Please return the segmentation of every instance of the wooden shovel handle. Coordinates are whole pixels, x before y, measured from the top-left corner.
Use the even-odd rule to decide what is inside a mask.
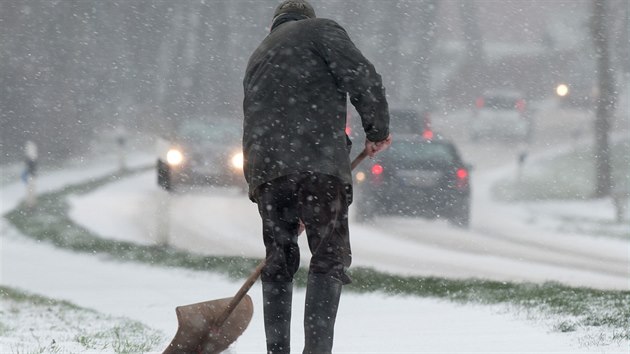
[[[351,170],[354,170],[368,155],[368,153],[366,149],[365,149],[352,161],[351,166]]]
[[[251,275],[247,278],[245,282],[238,291],[225,309],[220,316],[216,318],[215,325],[217,327],[221,327],[240,302],[250,289],[256,281],[262,272],[262,270],[266,263],[266,260],[262,260],[257,266]],[[367,150],[364,149],[351,163],[351,169],[354,170],[368,155]]]
[[[241,287],[236,294],[231,300],[228,305],[217,319],[216,318],[215,325],[217,327],[221,327],[243,298],[259,277],[266,262],[267,261],[263,260],[257,266],[251,275],[247,279]]]

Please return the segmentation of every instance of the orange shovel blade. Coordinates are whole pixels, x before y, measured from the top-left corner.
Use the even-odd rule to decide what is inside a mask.
[[[216,321],[227,308],[232,298],[225,298],[176,307],[178,323],[178,330],[171,342],[162,354],[204,353],[202,354],[220,353],[229,347],[246,329],[253,315],[253,302],[246,294],[222,325],[217,325]]]

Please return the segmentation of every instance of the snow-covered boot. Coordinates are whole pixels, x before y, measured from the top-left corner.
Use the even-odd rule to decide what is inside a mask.
[[[262,282],[263,296],[263,304],[264,320],[267,348],[267,353],[270,354],[290,353],[290,335],[293,282]]]
[[[335,278],[321,274],[309,274],[307,286],[304,319],[305,343],[304,354],[320,354],[331,353],[333,344],[334,328],[342,287],[342,282]]]

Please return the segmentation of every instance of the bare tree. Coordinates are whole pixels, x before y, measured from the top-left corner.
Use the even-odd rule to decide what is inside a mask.
[[[416,43],[416,53],[415,58],[412,63],[412,72],[416,74],[411,76],[416,80],[415,83],[416,96],[422,100],[420,108],[424,114],[435,108],[430,106],[431,96],[431,57],[436,41],[436,29],[437,25],[436,21],[439,4],[438,0],[422,0],[417,7],[417,30],[420,35]]]
[[[619,24],[618,33],[619,33],[616,47],[618,47],[617,60],[622,71],[627,74],[630,74],[630,10],[630,4],[626,2],[625,4],[622,4],[623,8],[622,17]]]
[[[470,103],[480,90],[484,90],[482,86],[484,81],[482,76],[485,69],[485,59],[482,33],[479,24],[477,5],[474,1],[466,0],[460,0],[459,5],[459,9],[462,22],[462,29],[464,34],[465,50],[464,61],[461,67],[461,78],[460,82],[462,93],[466,103]]]
[[[607,0],[593,0],[592,7],[591,32],[597,59],[597,80],[598,94],[596,104],[596,115],[594,124],[595,138],[595,146],[594,155],[596,166],[596,184],[594,193],[596,197],[603,197],[610,194],[612,181],[611,172],[611,163],[609,141],[610,121],[615,110],[616,99],[614,79],[612,71],[609,47],[609,38],[607,22]]]

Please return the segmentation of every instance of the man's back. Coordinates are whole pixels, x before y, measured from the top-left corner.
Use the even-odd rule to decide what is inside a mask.
[[[361,54],[351,41],[343,28],[333,21],[325,19],[305,19],[297,21],[290,21],[277,25],[251,56],[244,80],[244,108],[245,118],[243,142],[246,160],[245,173],[251,188],[278,177],[293,173],[309,171],[333,175],[350,184],[349,153],[350,143],[345,134],[346,96],[348,91],[360,110],[374,112],[366,118],[373,141],[383,140],[387,135],[387,127],[374,118],[378,115],[387,117],[387,107],[380,78],[370,63]]]

